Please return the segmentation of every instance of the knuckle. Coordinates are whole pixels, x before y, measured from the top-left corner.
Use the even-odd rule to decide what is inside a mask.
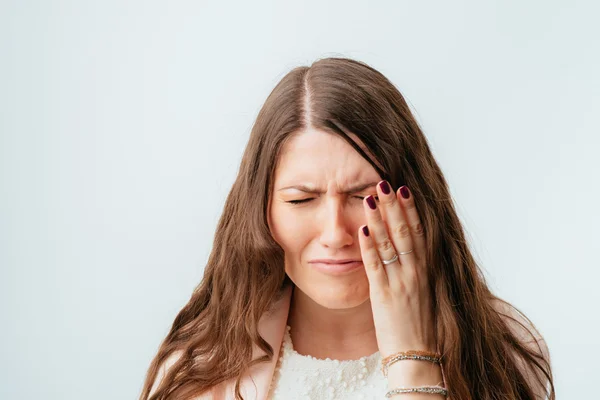
[[[381,305],[383,309],[388,308],[393,304],[393,293],[390,288],[383,287],[382,288],[371,286],[370,291],[370,296],[371,300]]]
[[[366,263],[365,267],[369,269],[369,270],[376,271],[380,269],[382,264],[381,263],[381,262],[373,260]]]
[[[416,206],[414,201],[410,200],[409,201],[403,204],[405,209],[408,210],[416,209]]]
[[[394,248],[391,242],[387,237],[385,240],[378,244],[378,250],[383,253],[385,253]]]
[[[400,280],[396,282],[390,287],[391,292],[395,295],[401,295],[407,293],[407,287],[404,281]]]
[[[393,196],[386,196],[382,199],[380,200],[382,204],[383,204],[387,207],[394,207],[396,204],[396,202]]]
[[[403,238],[410,236],[410,228],[407,224],[403,223],[401,223],[393,227],[393,232],[396,237]]]
[[[418,222],[412,226],[412,230],[416,236],[423,236],[424,234],[424,230],[423,225],[419,222]]]

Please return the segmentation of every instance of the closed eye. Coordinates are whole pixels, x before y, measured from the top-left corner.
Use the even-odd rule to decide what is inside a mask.
[[[298,204],[305,203],[313,199],[312,198],[310,199],[296,200],[286,201],[286,203],[294,204]]]
[[[309,202],[309,201],[313,200],[313,198],[309,198],[307,199],[286,201],[286,203],[289,203],[295,205]],[[356,199],[358,199],[362,201],[365,197],[366,196],[352,196]],[[375,200],[378,201],[379,201],[378,196],[374,196]]]

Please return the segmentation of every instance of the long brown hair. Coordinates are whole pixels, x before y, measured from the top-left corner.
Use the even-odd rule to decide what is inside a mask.
[[[443,369],[452,399],[532,399],[548,384],[548,398],[555,399],[550,362],[541,337],[531,322],[509,304],[494,296],[487,287],[484,277],[470,251],[444,177],[432,154],[426,139],[402,95],[389,80],[376,70],[362,62],[344,58],[326,58],[291,71],[276,85],[258,114],[242,159],[238,175],[228,196],[216,231],[212,250],[201,281],[188,302],[179,313],[150,366],[140,399],[190,399],[231,378],[236,378],[236,399],[242,399],[240,388],[241,376],[254,364],[271,360],[275,351],[258,333],[258,321],[286,286],[292,284],[285,274],[283,251],[270,234],[266,215],[276,162],[281,146],[291,135],[308,127],[317,128],[344,137],[396,189],[402,185],[410,186],[425,231],[431,295],[434,300],[437,338],[444,362]],[[155,382],[160,366],[177,353],[177,359],[161,382]],[[382,168],[375,164],[346,133],[354,133],[364,144]],[[264,357],[252,359],[253,344],[265,352]]]

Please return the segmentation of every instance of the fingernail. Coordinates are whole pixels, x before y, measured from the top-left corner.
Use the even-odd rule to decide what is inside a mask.
[[[370,233],[369,232],[368,226],[365,225],[362,229],[364,235],[368,237]]]
[[[373,210],[377,209],[376,208],[376,203],[374,197],[371,195],[369,195],[366,200],[368,204],[369,207]]]
[[[379,185],[383,193],[387,195],[388,194],[391,192],[389,184],[385,181],[382,181]]]
[[[405,199],[408,199],[410,197],[410,193],[408,187],[406,186],[402,186],[400,189],[401,196]]]

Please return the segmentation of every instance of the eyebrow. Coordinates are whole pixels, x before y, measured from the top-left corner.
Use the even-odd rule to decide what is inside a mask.
[[[360,192],[366,189],[377,185],[378,182],[371,182],[369,183],[352,186],[340,192],[340,193],[345,194],[350,194]],[[288,186],[278,189],[278,191],[289,189],[296,189],[308,193],[316,193],[318,194],[323,192],[317,189],[314,189],[306,185],[300,184],[296,185]]]

